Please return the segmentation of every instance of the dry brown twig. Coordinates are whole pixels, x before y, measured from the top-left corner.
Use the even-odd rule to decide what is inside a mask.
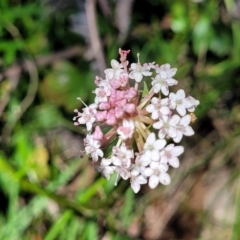
[[[101,47],[102,45],[100,41],[100,40],[96,23],[96,5],[95,0],[87,0],[86,3],[85,7],[86,9],[86,13],[88,24],[89,34],[90,38],[90,42],[94,57],[96,60],[97,64],[97,68],[99,72],[100,73],[104,72],[105,68],[106,70],[106,65],[104,55]]]

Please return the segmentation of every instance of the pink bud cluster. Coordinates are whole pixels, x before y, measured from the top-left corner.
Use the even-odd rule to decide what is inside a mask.
[[[169,64],[160,65],[153,63],[149,63],[141,64],[138,57],[138,63],[132,63],[129,69],[128,67],[127,55],[130,51],[124,51],[119,49],[120,63],[115,60],[111,60],[111,68],[104,70],[105,78],[95,77],[96,88],[93,92],[95,95],[95,102],[88,106],[86,104],[82,111],[75,110],[78,116],[74,117],[75,125],[86,124],[88,134],[84,140],[85,148],[85,153],[89,155],[97,171],[101,172],[108,181],[113,173],[117,174],[115,185],[121,177],[126,180],[130,178],[130,183],[133,190],[136,194],[140,189],[141,185],[148,183],[150,188],[154,188],[160,183],[166,185],[170,183],[171,179],[167,172],[170,166],[177,168],[179,164],[178,156],[184,152],[184,147],[173,144],[180,142],[183,136],[190,136],[195,133],[189,123],[195,118],[193,113],[199,101],[190,96],[185,97],[185,92],[181,89],[174,93],[169,91],[169,87],[177,84],[179,82],[173,78],[177,70],[176,68],[171,68]],[[140,83],[144,78],[144,92],[140,87]],[[135,82],[134,86],[130,86],[130,81]],[[151,83],[151,87],[148,92],[147,88]],[[166,143],[172,139],[173,143]]]

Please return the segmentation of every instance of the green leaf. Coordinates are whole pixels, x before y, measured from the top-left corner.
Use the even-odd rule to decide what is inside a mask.
[[[86,226],[86,236],[85,234],[86,238],[84,239],[89,240],[96,240],[98,239],[97,234],[97,225],[96,223],[91,221],[92,222],[88,222]]]
[[[120,213],[120,217],[124,226],[128,226],[131,220],[133,211],[134,203],[134,193],[132,189],[130,188],[129,187],[125,194],[124,204],[121,212]]]
[[[48,232],[44,239],[45,240],[53,240],[57,238],[60,234],[66,230],[66,226],[67,224],[70,220],[73,215],[73,212],[69,210],[68,210],[64,212],[53,225]]]
[[[212,26],[210,20],[207,16],[202,15],[201,17],[196,24],[193,30],[193,46],[194,52],[198,55],[200,55],[205,54],[209,47],[210,42],[213,34],[213,31]]]
[[[84,101],[89,98],[90,93],[94,82],[91,72],[81,72],[69,62],[65,61],[60,61],[55,63],[53,69],[45,78],[40,87],[41,94],[46,101],[54,104],[58,106],[63,106],[68,110],[72,112],[74,108],[77,108],[83,104],[77,100],[77,97],[81,97]]]
[[[143,97],[144,97],[148,94],[149,90],[146,82],[145,81],[143,82],[144,86],[142,96]]]

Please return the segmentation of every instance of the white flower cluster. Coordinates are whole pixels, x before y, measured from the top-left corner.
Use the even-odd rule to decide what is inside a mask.
[[[195,117],[193,113],[199,101],[190,96],[186,96],[185,92],[181,89],[174,93],[169,93],[169,87],[179,83],[173,77],[178,69],[171,68],[169,64],[165,64],[160,66],[154,63],[142,64],[133,62],[128,70],[127,65],[126,57],[129,51],[119,50],[121,63],[115,60],[111,60],[111,68],[105,70],[105,79],[96,77],[95,82],[97,86],[94,92],[96,96],[95,103],[85,107],[82,112],[74,111],[78,113],[74,119],[76,125],[81,124],[85,124],[89,132],[84,140],[85,146],[85,153],[91,157],[97,171],[101,172],[108,181],[113,173],[117,174],[115,185],[120,178],[125,180],[130,179],[130,183],[133,190],[136,194],[140,189],[141,185],[148,183],[149,187],[153,189],[160,183],[167,186],[172,180],[167,172],[170,166],[176,168],[180,166],[178,157],[184,152],[183,146],[176,146],[175,143],[179,143],[183,136],[191,136],[195,133],[190,125],[193,118]],[[151,89],[143,95],[138,83],[144,80],[146,85],[152,85]],[[136,82],[134,88],[130,84],[130,78]],[[106,150],[111,145],[110,152]]]

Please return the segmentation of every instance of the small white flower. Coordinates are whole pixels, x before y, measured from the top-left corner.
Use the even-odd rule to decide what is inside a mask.
[[[143,174],[145,170],[146,166],[150,165],[151,159],[148,157],[145,158],[144,154],[140,155],[139,153],[136,157],[135,162],[132,167],[133,167],[132,169],[132,173],[139,174]]]
[[[127,149],[126,145],[124,143],[119,147],[114,147],[113,152],[114,153],[111,158],[113,165],[117,166],[116,167],[116,172],[125,180],[129,178],[129,169],[130,169],[132,164],[130,159],[134,157],[133,150],[131,150]]]
[[[131,177],[130,181],[131,185],[132,188],[135,193],[139,192],[140,188],[142,184],[146,184],[147,183],[147,179],[142,176],[141,173],[139,176],[138,173],[134,172],[131,172]]]
[[[103,151],[100,149],[99,149],[101,145],[100,141],[96,140],[93,139],[93,136],[88,134],[85,139],[85,148],[86,154],[90,154],[94,162],[97,162],[99,157],[103,157]]]
[[[94,92],[96,95],[95,99],[95,103],[103,102],[107,102],[108,100],[108,96],[110,96],[111,92],[111,90],[109,84],[104,82],[104,83],[99,84],[99,88],[96,88]]]
[[[113,147],[113,151],[112,160],[114,165],[121,165],[122,160],[123,161],[127,162],[127,161],[129,162],[128,167],[130,167],[131,161],[131,160],[134,156],[133,150],[127,149],[126,145],[124,143],[119,147]]]
[[[151,76],[152,74],[152,72],[150,72],[150,67],[148,66],[142,66],[139,62],[138,64],[136,63],[132,63],[131,66],[132,71],[130,72],[129,76],[131,79],[135,79],[136,82],[141,82],[141,81],[144,75],[145,76]]]
[[[110,179],[110,175],[115,171],[116,167],[114,166],[110,166],[110,165],[112,162],[112,160],[110,159],[103,158],[101,162],[100,166],[98,166],[99,171],[101,172],[104,177],[108,180]]]
[[[116,170],[115,171],[125,180],[129,178],[130,173],[131,161],[130,163],[129,159],[123,160],[121,162],[120,158],[118,161],[117,158],[115,158],[113,159],[113,163],[116,167]]]
[[[97,105],[95,104],[91,104],[90,106],[83,109],[83,113],[79,114],[82,116],[80,118],[79,116],[78,122],[81,124],[86,124],[87,128],[88,132],[89,131],[92,129],[92,125],[96,120],[95,115],[97,112],[96,107],[97,109]]]
[[[185,99],[190,102],[191,105],[192,106],[186,109],[190,112],[194,112],[195,111],[195,107],[199,105],[200,104],[199,100],[197,100],[191,96],[189,96]]]
[[[180,117],[178,115],[174,115],[170,117],[168,116],[162,116],[162,118],[157,122],[153,124],[153,128],[158,129],[159,129],[158,137],[161,139],[167,137],[175,138],[177,134],[176,126],[180,120]]]
[[[182,116],[186,115],[186,109],[191,108],[192,106],[191,102],[186,98],[185,99],[185,94],[184,90],[180,89],[181,90],[178,90],[176,94],[174,93],[170,93],[169,97],[171,101],[170,104],[170,108],[172,109],[176,109],[178,113]]]
[[[163,163],[167,163],[173,167],[176,168],[180,167],[179,166],[179,161],[178,156],[182,154],[184,152],[184,148],[181,146],[174,146],[174,144],[168,144],[161,152],[161,162]]]
[[[156,138],[155,133],[150,133],[148,136],[144,145],[144,151],[145,149],[144,156],[145,158],[149,158],[154,161],[159,161],[160,157],[160,150],[163,149],[166,144],[166,140],[164,139],[160,139],[156,140]]]
[[[180,119],[180,120],[176,126],[176,135],[173,139],[173,140],[175,143],[179,143],[181,140],[184,134],[186,136],[191,136],[195,133],[194,132],[191,126],[189,126],[189,125],[191,121],[191,116],[189,115],[185,115],[184,117]]]
[[[168,169],[168,165],[163,163],[153,162],[149,165],[151,166],[145,170],[144,174],[149,177],[149,186],[152,190],[153,189],[159,184],[159,182],[165,185],[166,185],[170,184],[171,180],[169,175],[166,173]]]
[[[169,100],[168,98],[160,99],[153,97],[150,104],[146,107],[146,111],[150,113],[153,120],[155,120],[159,118],[163,115],[168,115],[170,112],[170,110],[168,106],[169,104]]]
[[[157,93],[161,91],[163,94],[167,96],[169,94],[169,90],[168,87],[171,86],[175,85],[179,82],[174,79],[171,77],[175,75],[177,69],[171,69],[169,64],[165,64],[161,66],[155,71],[158,73],[154,79],[153,77],[152,85],[155,93]]]
[[[167,63],[162,65],[155,71],[160,74],[165,78],[168,79],[173,77],[176,73],[177,72],[177,68],[171,68],[170,64]]]
[[[111,59],[111,67],[113,68],[109,68],[104,71],[104,72],[106,75],[107,79],[112,80],[114,76],[119,76],[119,74],[123,71],[122,67],[123,69],[123,65],[118,62],[118,61],[113,59],[112,61]]]
[[[129,138],[132,138],[134,132],[135,126],[135,125],[133,121],[134,120],[128,120],[124,119],[122,123],[122,126],[119,126],[117,130],[117,134],[118,133],[120,138],[123,140],[125,140]]]
[[[154,64],[156,63],[154,62],[150,63],[147,63],[143,64],[143,66],[148,67],[151,69],[155,69],[159,68],[158,64]]]

